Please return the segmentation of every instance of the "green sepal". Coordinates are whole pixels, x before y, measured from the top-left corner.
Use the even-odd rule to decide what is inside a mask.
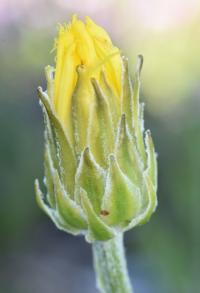
[[[155,210],[157,205],[157,198],[156,191],[149,177],[144,175],[144,186],[145,184],[143,191],[146,194],[143,194],[143,200],[145,197],[145,204],[143,204],[143,207],[138,215],[131,221],[127,227],[125,227],[124,231],[130,230],[131,229],[138,225],[142,225],[148,222],[152,214]]]
[[[145,103],[141,102],[143,103],[140,103],[139,108],[139,125],[141,133],[145,132],[144,131],[144,111]]]
[[[76,155],[78,159],[79,160],[81,153],[81,151],[85,148],[88,143],[88,140],[92,115],[93,106],[94,98],[94,94],[92,93],[92,88],[91,86],[91,91],[89,94],[88,91],[87,84],[89,83],[88,78],[86,72],[85,67],[81,65],[77,67],[77,74],[78,76],[76,86],[72,96],[72,120],[74,140],[74,144]]]
[[[54,179],[55,195],[57,206],[57,211],[58,213],[61,217],[64,223],[65,223],[70,226],[81,231],[87,229],[87,224],[86,219],[82,210],[81,207],[76,204],[76,202],[71,199],[66,193],[62,185],[58,175],[57,171],[55,171],[53,181]]]
[[[53,179],[53,175],[54,169],[52,160],[50,155],[49,146],[48,144],[45,145],[44,160],[44,164],[45,174],[44,183],[47,189],[47,200],[49,204],[52,208],[55,208],[56,204],[54,190]]]
[[[95,212],[89,199],[86,192],[82,189],[80,191],[81,196],[81,200],[82,206],[87,216],[88,226],[88,232],[86,236],[86,240],[89,242],[98,241],[106,241],[113,238],[115,234],[112,228],[111,228],[105,223],[102,220]]]
[[[152,183],[151,179],[148,177],[145,178],[146,187],[148,194],[149,198],[148,205],[140,222],[138,222],[138,224],[142,225],[148,222],[152,214],[153,213],[155,212],[157,205],[157,195],[156,190]]]
[[[120,169],[118,164],[114,155],[110,155],[109,162],[109,167],[106,182],[106,187],[104,196],[102,204],[102,210],[106,211],[107,215],[104,218],[105,222],[111,225],[118,225],[123,227],[125,225],[133,218],[138,214],[141,204],[141,196],[139,188],[136,187]]]
[[[86,191],[92,205],[95,211],[95,212],[100,213],[101,203],[104,191],[105,173],[105,172],[95,161],[93,157],[89,148],[88,146],[82,153],[78,169],[76,175],[75,183],[78,189],[79,190],[80,190],[79,186],[80,187]],[[80,202],[80,198],[79,195],[75,197],[77,201]]]
[[[153,140],[152,139],[150,130],[145,131],[145,141],[147,156],[147,168],[144,172],[143,176],[144,180],[144,198],[143,200],[147,206],[146,210],[142,219],[139,224],[145,224],[150,218],[152,214],[156,209],[157,205],[157,163],[156,154],[154,148]],[[146,199],[145,197],[146,194]],[[147,198],[148,195],[148,200]]]
[[[126,114],[122,114],[119,125],[119,127],[116,144],[115,148],[115,152],[118,163],[122,171],[136,186],[140,186],[142,182],[143,163],[142,162],[136,147],[135,145],[135,141],[134,137],[130,135],[126,122]]]
[[[150,130],[147,130],[145,134],[145,141],[147,157],[147,167],[146,172],[148,177],[149,176],[156,191],[157,189],[157,161],[156,156],[157,158],[155,151],[153,142]]]
[[[74,180],[76,168],[76,163],[74,153],[70,144],[68,140],[67,136],[65,132],[50,103],[48,95],[44,92],[42,90],[40,86],[38,89],[38,94],[43,105],[44,106],[50,120],[52,128],[52,132],[54,136],[55,140],[57,153],[57,157],[59,162],[59,172],[66,190],[72,196],[74,192]]]
[[[141,205],[141,210],[139,215],[135,218],[130,223],[125,230],[129,230],[137,225],[142,225],[146,223],[150,218],[152,214],[155,210],[157,206],[157,193],[156,195],[157,189],[157,164],[156,155],[150,131],[148,129],[145,134],[145,141],[147,156],[147,160],[148,164],[147,168],[143,173],[143,184],[141,187],[142,198]]]
[[[50,154],[53,164],[54,168],[58,169],[59,167],[57,156],[56,144],[55,137],[48,114],[42,102],[40,100],[40,103],[43,113],[45,128],[44,134],[45,142],[45,146],[47,146],[49,148]]]
[[[128,65],[128,60],[127,58],[123,56],[122,59],[123,63],[122,72],[122,113],[126,113],[126,117],[128,126],[130,131],[132,132],[133,128],[133,85],[130,77]]]
[[[111,111],[112,120],[114,128],[114,132],[118,131],[117,130],[118,121],[120,116],[121,110],[121,105],[119,99],[120,98],[116,96],[111,88],[107,79],[104,71],[101,71],[100,74],[100,81],[101,89],[109,105],[110,113]]]
[[[133,122],[134,132],[136,139],[137,147],[144,164],[146,163],[146,155],[144,143],[143,130],[143,114],[141,110],[139,101],[140,91],[140,75],[142,67],[143,62],[143,58],[141,54],[140,56],[139,54],[137,62],[137,66],[135,76],[133,82],[133,111],[132,109],[133,115]]]
[[[72,234],[74,235],[78,235],[80,232],[79,230],[75,229],[69,225],[63,222],[61,218],[59,216],[56,210],[55,210],[51,208],[46,204],[44,200],[44,196],[40,189],[39,184],[39,182],[36,178],[35,182],[35,186],[36,200],[38,205],[50,218],[58,229],[59,229]]]
[[[95,93],[96,101],[96,105],[93,118],[92,125],[92,129],[90,137],[89,145],[91,146],[91,150],[94,154],[95,158],[100,165],[107,168],[107,161],[108,155],[112,152],[114,145],[114,131],[111,114],[110,110],[109,105],[96,79],[92,77],[91,81]]]

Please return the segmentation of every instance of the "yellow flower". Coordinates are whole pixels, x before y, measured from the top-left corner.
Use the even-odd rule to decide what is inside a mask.
[[[116,236],[119,231],[123,232],[147,221],[156,208],[157,202],[156,194],[157,186],[157,162],[152,139],[149,131],[144,132],[143,107],[139,100],[140,84],[140,74],[143,58],[139,55],[138,62],[133,84],[130,78],[127,59],[121,56],[119,49],[114,46],[106,32],[87,17],[85,23],[79,20],[75,15],[67,26],[60,26],[58,36],[56,40],[56,68],[46,67],[47,91],[38,90],[39,96],[45,119],[45,185],[48,193],[44,196],[40,189],[38,180],[35,184],[37,199],[40,206],[59,228],[74,234],[84,234],[89,241],[107,240]]]
[[[56,56],[55,85],[53,97],[53,101],[56,112],[68,134],[70,141],[72,141],[72,122],[71,118],[72,108],[72,96],[77,83],[77,67],[80,66],[84,69],[84,82],[81,90],[83,93],[82,110],[87,117],[93,102],[93,91],[91,83],[91,78],[94,77],[100,82],[100,74],[103,70],[109,84],[117,97],[120,100],[121,92],[121,85],[122,63],[119,49],[114,46],[113,45],[108,35],[104,30],[104,29],[98,26],[87,16],[85,23],[73,15],[71,23],[65,26],[60,26],[58,36],[56,40],[56,48],[57,52]]]

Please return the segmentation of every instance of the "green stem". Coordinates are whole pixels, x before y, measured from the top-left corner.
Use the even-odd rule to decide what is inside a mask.
[[[114,238],[108,241],[102,242],[98,241],[93,243],[93,250],[94,264],[96,273],[97,283],[100,292],[105,293],[133,293],[131,288],[131,284],[129,279],[127,267],[123,244],[123,234],[120,233]]]

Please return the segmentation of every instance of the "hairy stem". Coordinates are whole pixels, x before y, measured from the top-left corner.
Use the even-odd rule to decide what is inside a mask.
[[[123,243],[123,234],[120,233],[114,238],[108,241],[102,242],[98,241],[93,243],[93,252],[95,271],[96,271],[97,285],[101,293],[133,293],[133,292],[129,278],[128,273],[126,262]]]

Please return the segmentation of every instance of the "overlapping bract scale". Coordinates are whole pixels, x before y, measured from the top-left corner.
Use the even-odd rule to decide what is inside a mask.
[[[129,73],[127,59],[122,58],[122,91],[120,102],[116,103],[116,96],[109,84],[105,73],[101,71],[99,80],[93,77],[90,81],[91,90],[84,91],[85,76],[84,67],[78,66],[77,71],[78,75],[76,87],[72,93],[71,116],[72,137],[66,132],[62,122],[56,113],[52,99],[54,88],[53,68],[48,67],[46,72],[47,80],[47,91],[43,92],[39,87],[39,96],[44,115],[45,127],[45,177],[46,197],[41,191],[37,180],[35,185],[38,204],[59,228],[73,234],[85,234],[88,241],[105,241],[115,236],[118,231],[124,231],[147,221],[156,208],[157,202],[156,194],[157,188],[157,162],[152,139],[149,130],[144,133],[143,112],[143,104],[139,103],[140,83],[140,74],[143,58],[139,55],[136,73],[132,82]],[[84,102],[88,103],[88,107],[83,107]],[[87,92],[91,97],[85,96]]]

